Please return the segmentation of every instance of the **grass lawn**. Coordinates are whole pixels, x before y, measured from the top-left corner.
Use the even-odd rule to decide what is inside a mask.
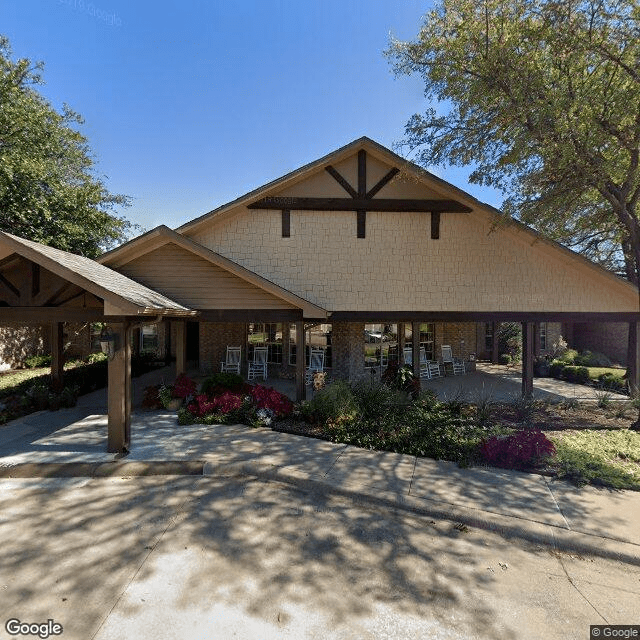
[[[570,430],[559,432],[550,432],[546,434],[555,444],[557,453],[550,465],[560,478],[564,478],[580,485],[589,483],[598,486],[605,486],[620,489],[640,490],[640,433],[626,429],[619,430]]]
[[[611,374],[616,377],[622,379],[627,371],[623,368],[603,367],[587,367],[589,374],[590,379],[596,381],[600,375],[607,373]]]
[[[11,392],[14,386],[24,381],[50,372],[50,367],[18,370],[8,370],[10,371],[0,373],[0,393],[5,392]]]

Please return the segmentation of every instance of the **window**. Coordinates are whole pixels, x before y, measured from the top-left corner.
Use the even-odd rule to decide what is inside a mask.
[[[546,351],[547,347],[547,325],[546,321],[539,324],[539,346],[541,351]]]
[[[434,323],[424,323],[420,325],[420,333],[419,337],[420,349],[424,349],[427,360],[435,360],[435,348],[434,343],[435,331],[435,327]]]
[[[332,367],[332,356],[331,339],[332,333],[331,324],[320,324],[311,327],[306,331],[305,342],[305,366],[309,366],[310,358],[310,351],[311,347],[324,349],[325,353],[324,365],[325,369]],[[295,366],[297,361],[296,354],[296,326],[292,323],[290,326],[290,337],[289,364]]]
[[[158,329],[157,325],[146,325],[141,328],[140,342],[141,352],[150,351],[156,351],[158,347]]]
[[[271,364],[282,364],[283,358],[282,323],[252,323],[248,325],[248,340],[247,357],[248,361],[252,361],[254,347],[258,346],[262,347],[266,346],[268,350],[267,362]]]

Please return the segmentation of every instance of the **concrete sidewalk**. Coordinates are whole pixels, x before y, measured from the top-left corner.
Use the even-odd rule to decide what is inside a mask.
[[[86,409],[78,408],[29,415],[0,429],[0,477],[48,476],[126,476],[164,474],[243,475],[271,479],[351,498],[358,503],[369,503],[425,514],[573,551],[579,551],[640,564],[640,493],[577,487],[539,475],[485,468],[460,469],[453,463],[391,453],[371,451],[266,429],[254,429],[239,425],[231,426],[177,425],[175,414],[152,412],[134,414],[132,421],[132,452],[122,459],[106,452],[107,417],[103,414],[82,415]]]

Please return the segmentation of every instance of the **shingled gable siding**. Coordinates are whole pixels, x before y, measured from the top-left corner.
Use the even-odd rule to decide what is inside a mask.
[[[442,216],[439,240],[430,240],[430,217],[422,214],[367,212],[367,238],[356,242],[354,219],[350,212],[291,211],[291,237],[282,241],[279,211],[250,211],[239,208],[238,214],[198,232],[193,239],[318,305],[333,311],[424,310],[506,311],[510,310],[607,311],[626,307],[633,312],[633,301],[612,280],[593,271],[523,234],[501,229],[491,233],[490,219],[480,214],[446,214]]]

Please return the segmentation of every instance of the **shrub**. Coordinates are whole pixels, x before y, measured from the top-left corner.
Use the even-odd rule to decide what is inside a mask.
[[[401,367],[391,364],[385,371],[381,377],[381,382],[394,389],[403,391],[410,394],[415,398],[420,392],[421,387],[420,379],[415,376],[411,367],[407,365]]]
[[[92,364],[100,362],[105,362],[108,358],[106,354],[101,352],[97,352],[99,353],[92,353],[88,355],[86,359],[87,363]]]
[[[221,373],[216,373],[209,376],[203,381],[200,389],[201,393],[212,395],[219,389],[223,391],[225,390],[232,391],[241,391],[245,383],[241,375],[227,372],[223,372]]]
[[[494,436],[484,443],[481,448],[483,457],[489,464],[500,467],[518,469],[528,468],[537,466],[556,453],[555,445],[541,431],[520,431],[512,435],[504,437]]]
[[[499,355],[499,363],[503,365],[510,365],[512,361],[511,355],[506,353],[504,353]]]
[[[627,384],[625,380],[609,372],[607,372],[598,376],[598,386],[609,391],[620,392],[625,393],[627,390]]]
[[[558,360],[553,360],[549,366],[549,375],[554,378],[561,379],[562,371],[566,365],[562,362]]]
[[[293,404],[289,398],[272,388],[265,387],[261,385],[256,385],[251,388],[250,395],[254,402],[258,410],[265,409],[271,411],[275,417],[284,417],[290,415],[293,410]]]
[[[561,375],[562,379],[573,383],[584,384],[588,382],[590,378],[588,369],[583,366],[568,365],[564,367]]]
[[[190,378],[184,374],[180,374],[176,379],[173,385],[172,394],[173,398],[179,398],[184,399],[195,394],[196,390],[196,383]]]
[[[43,367],[51,365],[52,359],[52,355],[36,355],[24,359],[23,363],[25,367],[30,369]]]
[[[519,362],[521,358],[521,327],[520,323],[512,322],[505,322],[500,324],[497,336],[499,353],[510,356],[510,362]]]
[[[319,422],[323,423],[350,420],[355,419],[358,411],[358,405],[356,399],[350,386],[346,381],[339,380],[330,384],[323,390],[317,393],[309,403],[309,409]]]
[[[611,361],[607,356],[598,352],[584,351],[574,359],[574,364],[581,366],[592,367],[607,367],[611,366]]]
[[[375,419],[382,419],[389,413],[397,413],[408,406],[408,400],[405,392],[382,383],[370,382],[366,382],[362,381],[353,386],[352,390],[357,403],[359,416],[364,420]]]
[[[142,407],[146,409],[159,409],[164,407],[164,405],[160,399],[160,393],[161,385],[154,385],[145,387],[144,392],[142,403]]]
[[[566,364],[573,364],[578,356],[578,352],[574,349],[566,349],[557,359],[562,362]]]

